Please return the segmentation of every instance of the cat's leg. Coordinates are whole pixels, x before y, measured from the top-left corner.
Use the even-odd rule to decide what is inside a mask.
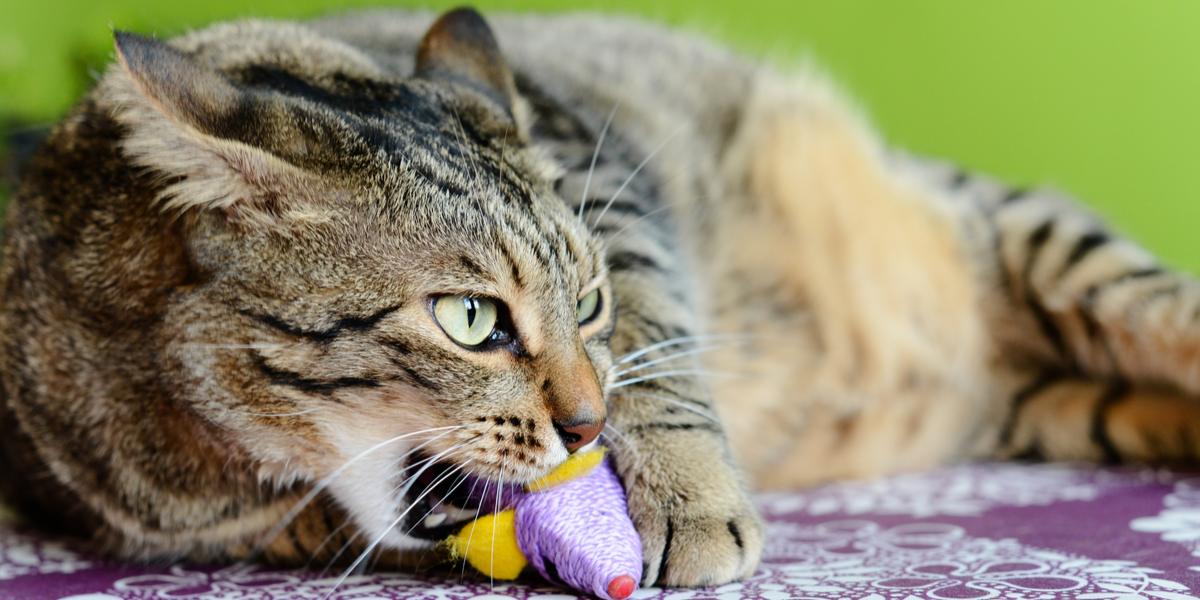
[[[644,581],[666,585],[713,585],[748,576],[757,566],[763,543],[762,527],[728,447],[722,425],[712,417],[712,398],[703,373],[688,360],[672,360],[667,357],[689,346],[669,343],[697,334],[685,288],[669,276],[678,265],[667,249],[654,239],[631,237],[617,242],[610,255],[610,278],[620,308],[613,343],[615,354],[631,356],[659,344],[666,344],[619,365],[617,378],[610,395],[610,426],[606,434],[627,490],[631,513],[642,536],[646,565]]]
[[[584,213],[585,219],[595,219],[596,230],[607,236],[609,277],[616,300],[617,319],[611,342],[616,362],[609,389],[609,419],[603,437],[615,456],[615,464],[626,488],[631,515],[642,537],[645,562],[644,583],[674,586],[716,585],[751,575],[757,567],[763,547],[763,530],[743,478],[731,455],[722,424],[714,416],[708,375],[687,353],[700,330],[696,321],[695,297],[683,271],[685,264],[667,218],[640,218],[655,209],[636,209],[636,204],[654,202],[650,197],[639,198],[638,186],[631,184],[622,197],[623,209],[606,211],[602,205],[614,192],[594,184],[599,201]]]
[[[949,199],[974,208],[962,214],[976,242],[974,254],[983,277],[993,285],[983,304],[995,345],[996,373],[1010,412],[999,432],[998,447],[1001,455],[1035,455],[1053,459],[1099,459],[1107,461],[1174,462],[1200,459],[1200,336],[1200,280],[1166,268],[1148,252],[1118,234],[1074,202],[1050,191],[1009,189],[988,179],[925,163],[925,172]]]
[[[978,249],[982,262],[993,261],[995,287],[986,304],[992,331],[1006,353],[1029,357],[1041,364],[1094,375],[1170,385],[1200,395],[1200,281],[1164,267],[1153,255],[1114,231],[1074,202],[1050,191],[1005,190],[980,179],[960,176],[956,193],[981,206],[981,218],[991,226],[990,245]]]
[[[1186,393],[1160,386],[1132,384],[1122,380],[1101,380],[1057,370],[1042,371],[1014,370],[1002,376],[999,388],[1009,402],[1008,413],[995,431],[995,437],[981,437],[981,454],[1032,460],[1083,460],[1114,464],[1120,463],[1195,464],[1200,457],[1200,401]]]

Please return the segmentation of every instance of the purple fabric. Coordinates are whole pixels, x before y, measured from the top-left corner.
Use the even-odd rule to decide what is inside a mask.
[[[624,491],[611,467],[610,461],[606,461],[583,477],[541,492],[531,493],[516,502],[516,526],[519,545],[532,566],[546,579],[552,582],[560,580],[575,590],[591,591],[595,596],[609,600],[608,586],[616,578],[625,574],[639,582],[642,572],[642,550],[640,540],[628,516]]]
[[[641,590],[633,597],[677,600],[742,598],[826,600],[988,599],[1188,600],[1200,593],[1200,481],[1181,474],[1143,470],[1111,470],[1051,465],[991,464],[953,467],[872,481],[829,486],[798,493],[766,493],[757,499],[768,523],[765,563],[749,581],[700,590]],[[276,571],[253,565],[128,567],[106,564],[56,541],[13,526],[0,525],[0,599],[38,600],[67,598],[85,600],[200,598],[247,599],[400,599],[485,600],[576,597],[537,581],[489,585],[489,580],[454,571],[439,575],[374,574],[351,577],[333,591],[336,577],[301,571]]]

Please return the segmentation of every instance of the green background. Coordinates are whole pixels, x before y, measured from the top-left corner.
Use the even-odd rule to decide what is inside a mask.
[[[601,2],[477,1],[481,10],[560,10],[564,8],[630,12],[694,28],[728,40],[746,51],[788,60],[811,55],[856,95],[890,142],[999,175],[1016,184],[1048,183],[1081,197],[1120,228],[1179,267],[1200,272],[1200,250],[1195,249],[1193,227],[1200,222],[1200,170],[1195,163],[1200,144],[1200,2],[1181,0],[858,1],[795,2],[674,0]],[[11,128],[54,121],[110,57],[110,29],[116,27],[168,36],[213,20],[244,16],[296,17],[381,2],[310,0],[112,0],[70,1],[4,0],[0,12],[0,122]],[[435,9],[462,2],[424,2]]]

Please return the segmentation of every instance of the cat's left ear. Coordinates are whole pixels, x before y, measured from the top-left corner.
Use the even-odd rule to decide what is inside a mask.
[[[423,37],[417,52],[415,73],[417,77],[460,87],[481,96],[515,125],[519,120],[519,102],[512,73],[504,59],[494,33],[481,15],[471,8],[458,8],[444,14],[436,20]]]

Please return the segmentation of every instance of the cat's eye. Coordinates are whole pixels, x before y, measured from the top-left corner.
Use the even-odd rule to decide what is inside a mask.
[[[580,325],[584,324],[594,319],[599,312],[600,306],[600,290],[597,288],[587,294],[577,302],[577,320]]]
[[[500,313],[496,302],[484,298],[456,295],[449,295],[436,298],[433,304],[433,314],[439,325],[450,338],[461,345],[468,347],[477,347],[490,340],[495,341],[498,333],[496,327]]]

